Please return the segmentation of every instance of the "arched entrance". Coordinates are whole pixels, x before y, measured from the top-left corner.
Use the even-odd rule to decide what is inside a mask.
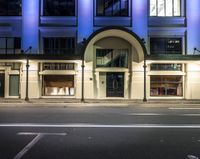
[[[143,42],[136,34],[129,30],[125,28],[121,27],[106,27],[100,29],[96,31],[87,39],[84,51],[85,73],[85,80],[84,78],[85,87],[90,88],[90,92],[86,92],[85,97],[88,98],[121,98],[130,99],[143,98],[143,89],[144,83],[141,83],[141,80],[137,78],[143,78],[144,73],[143,68],[143,62],[147,52]],[[140,89],[139,93],[133,93],[135,89]],[[136,70],[134,70],[137,66],[140,70],[140,72]],[[137,77],[136,78],[135,83],[133,81],[133,76]],[[137,79],[140,84],[138,88]]]

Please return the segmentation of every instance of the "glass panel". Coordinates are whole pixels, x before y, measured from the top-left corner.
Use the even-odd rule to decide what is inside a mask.
[[[165,16],[165,1],[163,0],[158,0],[158,16]]]
[[[154,71],[182,71],[182,64],[151,64],[151,70]]]
[[[173,16],[173,4],[172,0],[166,0],[166,16]]]
[[[181,4],[180,0],[174,0],[174,16],[181,16]]]
[[[171,75],[167,76],[168,75],[159,76],[155,75],[150,77],[151,81],[151,88],[150,95],[153,96],[182,96],[183,94],[182,80],[182,76],[175,76]]]
[[[181,54],[182,52],[182,42],[181,38],[172,38],[167,40],[167,45],[166,49],[167,53],[172,54]]]
[[[182,54],[182,39],[180,38],[151,38],[150,41],[150,48],[151,54]]]
[[[97,15],[100,16],[104,15],[104,0],[97,0]]]
[[[57,76],[50,75],[46,75],[43,77],[44,83],[43,87],[44,89],[44,95],[55,96],[59,95],[66,96],[71,96],[75,94],[74,81],[74,76],[72,75],[55,75]]]
[[[75,0],[44,0],[44,15],[47,16],[75,16]]]
[[[104,3],[105,9],[104,7],[105,16],[112,16],[113,6],[113,0],[105,0],[105,5]]]
[[[9,96],[19,96],[19,75],[10,75],[10,83],[9,92]]]
[[[14,38],[7,38],[7,48],[9,49],[14,48]]]
[[[157,14],[157,10],[156,12],[157,8],[156,1],[158,0],[150,0],[150,16],[156,16]]]
[[[69,37],[63,38],[65,37],[61,37],[59,38],[44,38],[44,53],[47,54],[73,54],[75,50],[75,41],[73,37]]]
[[[119,16],[120,14],[120,0],[113,0],[113,15],[115,16]]]
[[[128,16],[129,15],[128,12],[128,0],[121,0],[121,16]]]
[[[0,49],[5,48],[6,48],[6,38],[0,38]]]
[[[96,57],[97,67],[128,67],[128,50],[124,49],[113,50],[111,49],[97,49],[96,52]]]

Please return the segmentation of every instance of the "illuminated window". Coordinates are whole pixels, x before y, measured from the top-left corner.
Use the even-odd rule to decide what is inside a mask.
[[[181,0],[150,0],[150,16],[181,16]]]
[[[52,37],[54,38],[44,38],[43,40],[44,44],[43,42],[44,48],[44,54],[74,54],[75,48],[75,38],[71,37],[60,37],[56,38]]]
[[[0,36],[0,54],[20,54],[21,52],[21,38],[18,38],[14,37],[16,38],[5,37],[1,38]]]
[[[128,0],[96,0],[96,11],[97,9],[96,14],[98,16],[128,16]]]
[[[48,96],[71,96],[75,95],[75,88],[74,79],[74,75],[44,75],[43,78],[43,95]]]
[[[22,4],[21,0],[0,0],[0,16],[21,16],[21,2]]]
[[[150,41],[150,50],[151,54],[182,54],[182,39],[180,38],[151,38]]]
[[[43,0],[43,4],[44,16],[75,16],[75,0]]]
[[[183,94],[183,84],[182,76],[168,75],[153,75],[151,76],[150,77],[150,95],[153,96],[182,96]]]

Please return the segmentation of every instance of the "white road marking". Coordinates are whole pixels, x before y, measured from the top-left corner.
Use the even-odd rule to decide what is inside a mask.
[[[193,107],[186,107],[188,108],[181,107],[183,108],[179,107],[170,107],[167,109],[176,110],[200,110],[200,108],[196,107],[197,108]]]
[[[31,124],[20,123],[16,124],[0,124],[0,127],[22,127],[27,128],[31,127],[42,128],[164,128],[181,129],[185,128],[188,129],[200,129],[200,124],[120,124],[116,125],[108,124],[94,124],[86,123],[66,124]]]
[[[33,140],[20,151],[13,159],[21,159],[34,145],[45,135],[41,134],[38,134]]]
[[[36,135],[41,134],[47,136],[45,135],[59,136],[65,136],[68,134],[66,133],[44,133],[30,132],[20,132],[16,135]]]
[[[18,153],[13,159],[21,159],[34,145],[41,139],[45,136],[47,135],[60,136],[65,136],[68,134],[64,133],[45,133],[29,132],[20,132],[16,135],[36,135],[36,137]]]
[[[160,113],[132,113],[127,115],[138,116],[200,116],[200,114],[199,113],[187,114],[174,114]]]

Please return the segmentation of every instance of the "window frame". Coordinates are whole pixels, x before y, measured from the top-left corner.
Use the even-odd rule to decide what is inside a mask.
[[[151,15],[151,0],[149,0],[148,3],[148,7],[149,13],[148,11],[149,17],[163,17],[163,18],[167,17],[171,18],[169,17],[182,17],[184,15],[183,12],[183,11],[185,7],[183,9],[183,3],[184,5],[183,0],[180,0],[180,15],[179,16],[175,15],[174,14],[174,9],[173,11],[174,7],[174,0],[172,0],[172,16],[167,16],[166,13],[166,0],[164,0],[164,16],[159,16],[158,13],[158,0],[156,0],[156,15]]]
[[[64,53],[49,53],[44,50],[51,50],[51,52],[54,52],[56,50],[69,50],[69,52],[75,54],[76,45],[77,45],[76,37],[43,37],[42,39],[42,43],[43,49],[42,47],[43,53],[43,54],[50,55],[67,55]],[[55,42],[56,44],[57,42],[60,47],[61,45],[61,41],[60,41],[61,39],[65,39],[66,41],[65,45],[67,43],[69,42],[67,40],[70,39],[71,40],[71,44],[74,45],[74,47],[68,48],[61,48],[57,47],[56,49],[56,47],[45,48],[45,39],[49,39],[49,41],[51,40],[54,44],[55,47]],[[58,41],[56,42],[56,40],[59,40],[59,43]],[[72,44],[72,39],[74,43]]]
[[[0,39],[4,39],[5,41],[5,48],[1,48],[0,46],[0,54],[6,55],[11,54],[16,54],[16,50],[19,49],[21,50],[21,46],[22,42],[21,41],[21,37],[0,37]],[[9,39],[13,39],[13,47],[11,48],[8,47],[8,41]],[[18,42],[21,42],[19,44],[20,48],[17,48],[16,46],[17,40],[20,40]],[[13,50],[13,53],[8,53],[8,50]],[[5,50],[5,53],[1,53],[1,50]],[[20,52],[21,54],[21,51]]]
[[[184,41],[184,37],[180,36],[150,36],[149,39],[149,47],[150,55],[183,55],[184,53],[184,46],[185,42]],[[170,39],[180,39],[181,43],[180,49],[181,49],[179,54],[173,53],[167,53],[166,45],[168,40]],[[152,49],[151,43],[151,39],[164,39],[165,41],[165,46],[164,50],[165,48],[164,52],[166,52],[162,54],[156,53],[152,53],[151,47]]]
[[[99,0],[94,0],[95,2],[94,7],[95,11],[94,14],[95,12],[95,17],[131,17],[130,13],[132,12],[130,12],[132,9],[132,7],[130,7],[131,3],[129,0],[127,0],[127,7],[128,11],[127,9],[127,15],[121,15],[121,9],[122,11],[121,6],[121,0],[119,0],[120,2],[120,15],[113,15],[113,5],[112,8],[112,15],[105,15],[105,0],[103,0],[104,2],[104,6],[103,9],[104,9],[103,13],[104,11],[103,15],[98,15],[98,7],[97,6],[98,2],[97,1]],[[111,0],[113,1],[115,0]]]
[[[45,7],[44,9],[45,5],[45,0],[41,0],[41,5],[40,3],[41,7],[40,11],[41,11],[40,15],[46,17],[75,17],[79,14],[77,12],[78,10],[78,6],[77,8],[78,4],[77,1],[79,0],[74,0],[74,14],[72,15],[45,15]]]
[[[22,6],[22,0],[18,0],[21,1],[20,3],[21,5],[18,9],[19,9],[19,14],[8,14],[8,13],[10,9],[9,4],[9,0],[7,0],[6,3],[6,7],[5,11],[6,9],[6,14],[1,14],[0,12],[0,16],[7,16],[5,17],[10,16],[17,16],[15,17],[20,16],[22,16]]]

